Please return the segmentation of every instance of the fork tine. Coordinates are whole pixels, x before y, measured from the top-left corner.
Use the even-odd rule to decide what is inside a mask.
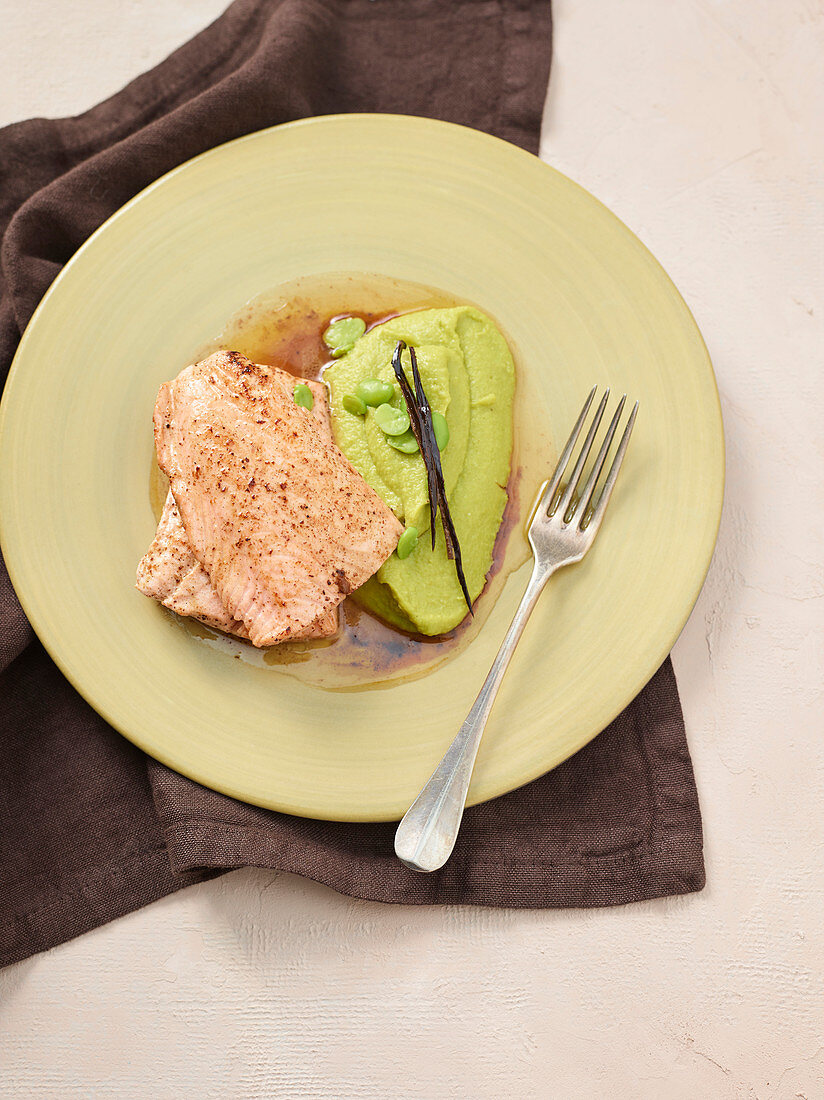
[[[542,511],[546,512],[551,504],[564,473],[597,389],[596,385],[590,392],[586,400],[557,464],[550,480],[543,494],[535,515]]]
[[[626,393],[621,399],[608,428],[605,438],[600,448],[594,465],[581,494],[579,506],[576,513],[579,521],[579,526],[583,522],[601,473],[626,401]]]
[[[583,468],[587,460],[596,434],[599,427],[610,392],[608,387],[601,400],[592,423],[588,431],[569,480],[555,512],[564,518],[570,508],[574,494],[579,482]]]
[[[586,529],[587,534],[594,535],[600,526],[616,482],[625,455],[638,410],[638,402],[636,401],[629,418],[610,469],[602,492],[593,512],[591,520]]]

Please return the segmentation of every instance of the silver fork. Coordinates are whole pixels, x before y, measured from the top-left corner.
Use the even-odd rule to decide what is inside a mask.
[[[395,839],[395,853],[406,866],[416,871],[431,872],[443,867],[454,847],[481,738],[498,690],[523,629],[549,577],[559,568],[581,561],[592,544],[599,529],[620,470],[636,417],[638,402],[633,407],[599,497],[593,505],[594,495],[626,402],[626,394],[621,398],[581,493],[577,490],[609,397],[609,388],[602,397],[566,485],[563,476],[589,413],[597,388],[592,388],[550,480],[543,486],[527,533],[534,557],[532,573],[526,590],[489,673],[463,725],[438,766],[398,826]]]

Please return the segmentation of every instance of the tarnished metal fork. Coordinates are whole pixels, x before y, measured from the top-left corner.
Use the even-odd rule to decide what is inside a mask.
[[[534,557],[533,570],[526,590],[489,673],[462,727],[426,785],[401,821],[395,836],[395,853],[404,864],[415,871],[432,872],[443,866],[452,852],[458,834],[477,751],[499,687],[525,625],[549,577],[559,568],[580,561],[590,548],[601,525],[623,461],[637,413],[638,403],[633,406],[597,502],[592,501],[626,402],[626,394],[621,398],[582,490],[577,491],[610,395],[607,389],[598,406],[566,484],[564,474],[588,416],[597,388],[592,388],[550,480],[543,486],[527,533]]]

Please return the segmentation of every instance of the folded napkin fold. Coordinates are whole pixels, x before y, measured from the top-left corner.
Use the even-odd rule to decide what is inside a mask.
[[[0,569],[0,965],[22,959],[193,882],[245,865],[268,867],[305,875],[350,895],[387,902],[543,907],[607,905],[700,889],[704,882],[700,813],[675,680],[668,660],[634,702],[596,740],[552,773],[510,794],[469,810],[454,856],[443,871],[424,877],[404,869],[392,855],[393,826],[306,821],[243,804],[206,789],[150,760],[106,724],[66,682],[34,636],[4,570]],[[75,119],[29,121],[0,130],[0,376],[4,383],[19,337],[50,282],[91,232],[128,199],[169,169],[216,144],[284,121],[332,112],[377,111],[424,115],[475,126],[537,153],[550,56],[551,22],[547,0],[237,0],[214,25],[114,97]]]

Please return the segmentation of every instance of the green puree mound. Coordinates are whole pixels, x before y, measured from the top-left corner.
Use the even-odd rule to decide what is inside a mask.
[[[394,383],[395,396],[390,403],[400,410],[406,408],[390,362],[399,339],[415,348],[422,381],[432,409],[446,416],[450,438],[441,455],[447,497],[462,552],[467,585],[473,602],[483,589],[506,501],[512,446],[512,414],[514,390],[514,362],[503,336],[488,317],[472,306],[419,311],[389,320],[368,331],[347,354],[326,369],[323,376],[330,388],[333,432],[336,444],[405,525],[416,527],[420,534],[415,550],[401,561],[395,553],[354,596],[362,605],[399,628],[431,635],[446,633],[458,625],[468,613],[453,562],[447,558],[441,518],[436,519],[436,548],[432,551],[425,467],[420,452],[405,454],[392,447],[376,421],[373,407],[363,417],[345,410],[342,402],[366,378]],[[411,380],[407,353],[403,363]]]

